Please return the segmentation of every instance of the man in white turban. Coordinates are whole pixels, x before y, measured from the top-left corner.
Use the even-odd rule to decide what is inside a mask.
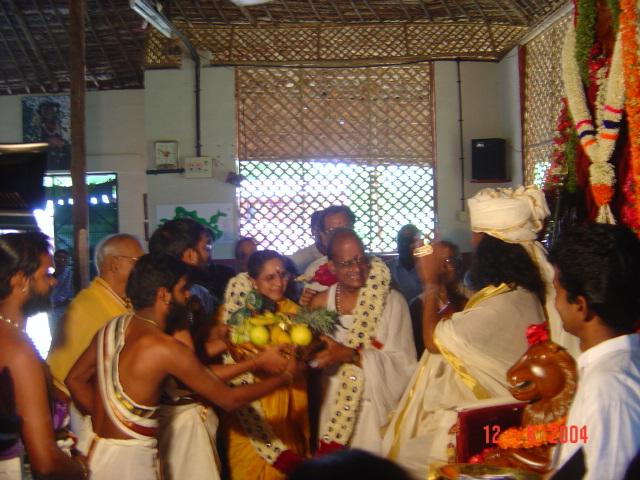
[[[456,407],[476,401],[509,396],[506,380],[506,372],[528,348],[526,334],[528,326],[545,322],[544,306],[547,289],[541,269],[545,251],[534,241],[544,219],[549,213],[543,194],[533,187],[515,189],[485,189],[468,201],[475,251],[469,277],[476,293],[470,298],[464,310],[454,314],[449,320],[438,317],[438,272],[442,254],[440,245],[419,248],[416,265],[424,285],[423,338],[426,349],[416,371],[393,416],[383,440],[383,451],[386,456],[399,463],[416,478],[426,479],[430,463],[453,460],[447,446],[455,437],[449,433],[456,420]]]

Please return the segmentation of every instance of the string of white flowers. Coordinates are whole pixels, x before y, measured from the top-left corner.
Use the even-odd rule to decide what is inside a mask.
[[[378,322],[384,310],[390,289],[390,271],[378,257],[373,257],[371,263],[368,277],[364,286],[360,289],[353,312],[353,323],[346,343],[349,348],[362,349],[370,348],[374,340]],[[319,440],[329,443],[334,442],[346,446],[352,436],[359,412],[360,405],[364,389],[363,369],[351,363],[345,363],[340,366],[337,373],[340,379],[340,383],[329,422],[321,428]]]
[[[614,150],[619,133],[624,101],[624,81],[620,32],[617,34],[608,78],[605,85],[606,90],[602,118],[598,125],[594,125],[588,106],[575,55],[575,28],[571,23],[568,27],[562,52],[562,75],[569,108],[582,146],[591,162],[589,169],[590,177],[590,185],[595,186],[604,186],[612,189],[615,182],[615,170],[609,161]],[[596,221],[603,223],[616,223],[608,202],[600,205]]]

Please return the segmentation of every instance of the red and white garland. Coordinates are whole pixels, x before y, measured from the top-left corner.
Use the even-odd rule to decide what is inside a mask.
[[[616,37],[609,75],[605,84],[604,105],[596,126],[589,110],[575,55],[576,34],[574,26],[569,24],[562,53],[562,76],[569,106],[581,144],[591,162],[589,169],[591,191],[599,208],[596,222],[614,224],[615,220],[609,204],[613,196],[613,186],[615,182],[615,169],[609,161],[612,155],[619,135],[621,119],[624,108],[624,80],[620,32]]]

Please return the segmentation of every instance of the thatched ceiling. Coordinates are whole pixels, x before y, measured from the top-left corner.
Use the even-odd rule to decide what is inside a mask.
[[[566,0],[276,0],[262,5],[240,8],[228,0],[163,0],[164,13],[177,25],[195,29],[242,27],[261,29],[268,27],[331,26],[350,24],[420,24],[441,22],[526,27],[532,27],[565,4]],[[0,0],[0,95],[30,93],[55,93],[69,91],[69,39],[68,2],[83,0]],[[86,39],[87,89],[143,88],[143,63],[145,51],[145,33],[143,21],[129,6],[129,0],[87,0]]]

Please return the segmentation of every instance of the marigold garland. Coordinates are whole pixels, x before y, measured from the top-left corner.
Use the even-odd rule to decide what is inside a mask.
[[[631,167],[629,177],[625,183],[626,198],[632,201],[633,206],[630,208],[635,211],[628,215],[626,219],[630,227],[634,229],[637,233],[640,232],[640,95],[640,65],[638,53],[638,13],[636,0],[621,0],[620,5],[622,9],[620,17],[626,97],[625,107],[629,128],[629,132],[631,156]]]
[[[557,444],[560,440],[560,433],[561,427],[565,425],[567,417],[563,417],[558,420],[544,424],[530,425],[519,427],[512,427],[501,433],[497,440],[498,447],[502,449],[513,449],[530,448],[553,444]]]

